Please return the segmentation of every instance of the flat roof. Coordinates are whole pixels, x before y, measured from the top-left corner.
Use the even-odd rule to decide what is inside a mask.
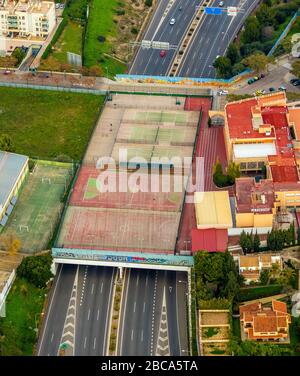
[[[274,142],[267,142],[269,143],[253,144],[249,143],[238,144],[234,144],[233,146],[233,150],[235,158],[247,158],[254,157],[252,158],[261,157],[267,157],[270,155],[276,155],[276,147]]]
[[[233,226],[231,213],[229,196],[228,191],[212,191],[210,192],[195,192],[194,198],[197,226],[198,229],[219,228],[225,229]]]
[[[293,157],[281,155],[280,154],[276,156],[272,156],[268,157],[269,165],[271,172],[273,182],[296,182],[299,180],[298,176],[298,172],[295,159],[293,155]]]
[[[274,203],[275,198],[273,182],[272,180],[262,180],[258,183],[255,182],[255,178],[249,177],[236,179],[236,209],[237,213],[247,213],[252,212],[256,214],[267,214],[272,213],[272,210]]]
[[[0,151],[0,208],[5,204],[20,175],[21,172],[25,165],[28,161],[28,157],[22,155]]]

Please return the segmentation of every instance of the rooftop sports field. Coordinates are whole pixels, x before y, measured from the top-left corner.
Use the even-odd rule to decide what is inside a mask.
[[[70,199],[70,205],[74,206],[112,208],[142,209],[143,210],[170,211],[176,212],[180,211],[183,199],[184,191],[176,192],[174,185],[174,179],[170,177],[170,192],[162,192],[162,183],[166,187],[169,181],[164,182],[160,174],[154,175],[152,183],[150,176],[146,173],[140,173],[141,180],[145,181],[145,192],[134,192],[130,191],[129,184],[126,184],[127,192],[120,192],[120,188],[115,192],[104,192],[104,188],[99,192],[101,180],[101,172],[95,168],[82,166]],[[119,176],[116,171],[116,184],[118,188],[121,182]],[[151,185],[157,187],[157,192],[151,191]],[[130,173],[127,178],[130,179]],[[179,179],[183,179],[180,175]],[[99,182],[97,185],[97,179]]]
[[[1,133],[8,134],[13,141],[17,153],[41,159],[52,159],[62,155],[66,156],[74,160],[80,160],[83,154],[90,137],[90,135],[98,116],[100,107],[103,103],[104,97],[94,95],[77,93],[55,92],[40,90],[0,87],[0,115]]]
[[[115,209],[69,206],[64,219],[64,225],[57,243],[57,246],[65,248],[85,248],[89,249],[129,251],[165,252],[168,253],[175,248],[176,239],[180,216],[180,212],[165,212],[145,210],[137,210],[124,208]]]
[[[56,245],[65,248],[166,253],[173,254],[175,248],[184,195],[184,184],[181,184],[181,190],[175,189],[174,178],[180,178],[184,181],[181,170],[170,168],[171,163],[167,161],[156,162],[155,172],[150,174],[149,168],[153,157],[161,158],[192,157],[200,111],[184,111],[184,99],[180,99],[180,103],[175,97],[115,94],[107,103],[99,119],[86,153],[63,221]],[[121,168],[127,167],[120,158],[119,152],[122,148],[127,154],[127,161],[134,157],[142,157],[145,161],[140,170],[134,172],[133,166],[129,163],[128,179],[136,179],[133,173],[138,173],[137,186],[142,186],[142,181],[147,180],[146,191],[136,191],[120,189]],[[104,182],[99,177],[100,171],[105,171],[105,166],[116,175],[116,190],[103,193]],[[159,183],[154,190],[150,180],[156,174]],[[169,190],[164,184],[163,176],[169,176],[170,180]],[[110,157],[113,161],[99,163],[99,158]],[[168,169],[167,175],[162,174]],[[163,170],[156,167],[161,166]]]
[[[4,228],[0,235],[0,244],[3,244],[6,237],[11,235],[21,241],[21,252],[32,253],[47,249],[49,243],[61,214],[63,207],[62,199],[65,192],[69,185],[72,174],[72,165],[57,163],[56,165],[50,164],[44,164],[41,162],[36,164],[33,172],[26,178],[15,208],[12,213],[7,224]]]

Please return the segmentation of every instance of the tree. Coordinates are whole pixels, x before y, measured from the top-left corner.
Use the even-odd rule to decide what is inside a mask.
[[[294,74],[299,80],[300,78],[300,60],[295,60],[292,64],[292,72],[291,70],[292,74]]]
[[[269,281],[270,275],[270,274],[269,270],[266,269],[264,270],[260,273],[260,284],[263,285],[267,285]]]
[[[227,280],[223,292],[224,296],[230,299],[233,299],[238,295],[239,291],[239,285],[236,274],[232,271],[229,271]]]
[[[52,273],[50,269],[51,267],[52,259],[51,254],[44,254],[46,255],[33,256],[29,256],[24,258],[21,263],[17,269],[17,274],[19,277],[27,279],[28,282],[33,283],[36,287],[43,288],[45,287],[48,280],[52,277]]]
[[[227,172],[229,183],[233,184],[235,183],[235,179],[240,177],[241,175],[240,169],[240,165],[232,161],[232,162],[229,163],[227,168]]]
[[[257,41],[261,40],[260,39],[261,28],[259,23],[256,17],[255,16],[251,16],[249,17],[248,17],[245,23],[245,28],[242,34],[242,38],[245,43],[249,43]]]
[[[2,134],[1,136],[0,134],[0,150],[8,152],[14,152],[15,150],[15,149],[12,142],[11,138],[7,135],[6,134]]]
[[[228,48],[226,53],[226,57],[230,59],[232,65],[236,64],[240,59],[240,54],[239,49],[237,45],[238,44],[232,43],[228,46]]]
[[[221,56],[217,58],[213,64],[217,71],[217,75],[220,77],[225,78],[230,78],[232,75],[232,67],[231,60],[226,56]]]
[[[297,232],[297,244],[300,245],[300,227],[298,227]]]
[[[12,256],[16,255],[19,250],[20,250],[21,244],[20,240],[14,237],[15,236],[11,234],[11,235],[6,236],[4,240],[5,246],[5,250],[10,254],[8,255]]]
[[[252,233],[250,234],[246,234],[244,230],[243,230],[240,236],[240,238],[239,243],[242,248],[244,253],[249,253],[252,249],[253,248]]]
[[[257,52],[243,59],[242,62],[244,64],[254,71],[255,73],[259,73],[265,70],[269,62],[271,62],[271,59],[263,53],[261,52]]]
[[[253,239],[253,248],[254,252],[258,252],[260,248],[260,239],[257,233],[257,230],[256,232]]]
[[[218,158],[213,166],[213,174],[218,173],[223,174],[223,170],[222,165],[219,160]]]
[[[89,69],[89,73],[91,76],[95,76],[99,77],[103,76],[103,71],[100,66],[95,65],[93,66]]]
[[[274,9],[263,3],[259,8],[259,9],[256,13],[256,17],[258,21],[261,26],[269,26],[273,25],[275,20],[274,19],[275,14]]]

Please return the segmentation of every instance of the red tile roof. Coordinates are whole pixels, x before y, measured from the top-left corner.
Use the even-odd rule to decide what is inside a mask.
[[[280,155],[280,154],[276,156],[269,156],[268,159],[272,177],[273,182],[296,182],[300,179],[298,177],[298,173],[294,156],[290,156]]]
[[[198,229],[192,229],[192,251],[195,252],[201,250],[206,250],[210,252],[223,252],[227,249],[228,239],[228,233],[226,229],[204,229],[206,230]]]
[[[283,302],[273,300],[272,303],[272,307],[274,311],[282,312],[283,313],[287,313],[287,307],[285,303]]]

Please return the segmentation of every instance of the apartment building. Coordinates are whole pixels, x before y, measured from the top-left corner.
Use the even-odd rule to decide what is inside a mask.
[[[56,24],[55,7],[55,3],[52,1],[39,1],[21,0],[17,1],[7,0],[0,0],[0,50],[9,51],[10,44],[13,40],[18,39],[25,41],[30,40],[35,42],[40,41],[44,41],[53,30]]]

